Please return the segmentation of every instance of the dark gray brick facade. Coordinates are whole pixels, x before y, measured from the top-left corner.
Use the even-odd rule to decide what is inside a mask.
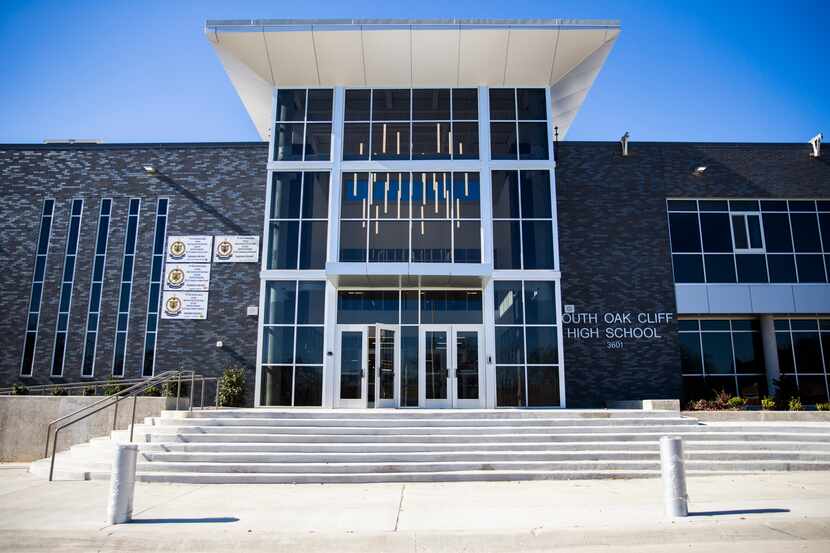
[[[109,239],[95,377],[102,380],[111,374],[116,311],[128,198],[140,197],[142,202],[127,359],[127,377],[140,375],[156,199],[170,197],[169,234],[230,234],[261,235],[265,195],[267,144],[243,144],[47,146],[0,146],[0,217],[5,241],[0,253],[0,347],[0,388],[22,380],[18,377],[41,207],[44,197],[55,198],[56,206],[33,378],[24,380],[31,384],[79,380],[98,210],[101,197],[113,197],[114,205]],[[675,312],[665,201],[667,197],[775,198],[830,198],[830,156],[811,160],[807,144],[746,144],[631,143],[630,156],[623,158],[617,143],[564,142],[559,146],[557,176],[560,250],[564,304],[573,304],[578,313],[598,313],[597,325],[566,324],[564,330],[596,326],[601,334],[598,338],[565,338],[566,393],[569,407],[597,406],[609,399],[680,397],[679,357],[675,324],[605,325],[602,314]],[[213,264],[207,321],[160,321],[156,371],[192,367],[207,375],[218,375],[229,363],[248,367],[249,400],[252,404],[257,330],[256,318],[246,316],[246,306],[258,304],[258,264]],[[70,199],[80,197],[85,201],[64,379],[49,378]],[[607,326],[657,327],[659,339],[623,339],[623,348],[611,350],[603,334]],[[148,163],[158,168],[158,176],[147,176],[141,167]],[[699,164],[709,167],[702,177],[691,175]],[[219,339],[226,345],[221,351],[214,346]]]
[[[160,197],[170,198],[168,234],[228,234],[261,235],[266,183],[267,143],[241,144],[49,146],[0,146],[0,211],[7,245],[0,250],[0,285],[2,292],[0,387],[23,381],[29,384],[79,381],[100,198],[113,197],[113,215],[110,228],[94,379],[108,379],[112,369],[116,308],[129,198],[139,196],[142,200],[128,339],[126,377],[140,376],[146,318],[156,201]],[[182,367],[216,377],[229,363],[248,368],[249,400],[252,404],[257,332],[257,318],[246,316],[246,306],[259,304],[259,264],[244,263],[213,264],[207,321],[160,321],[155,372]],[[69,328],[69,335],[63,380],[49,378],[70,200],[79,197],[85,200]],[[55,220],[50,244],[33,378],[18,378],[41,207],[45,197],[56,199]],[[141,167],[147,164],[157,167],[158,176],[148,176]],[[214,345],[220,339],[226,346],[220,350]]]
[[[810,158],[808,144],[745,144],[630,143],[629,157],[623,157],[618,143],[563,142],[559,145],[557,172],[560,254],[564,304],[573,304],[576,311],[600,313],[599,332],[604,332],[603,312],[676,312],[665,201],[667,197],[768,198],[830,198],[830,156]],[[653,339],[624,339],[622,349],[609,349],[606,338],[565,338],[566,391],[569,406],[596,406],[609,399],[680,398],[680,379],[676,324],[656,325],[661,337]],[[708,167],[702,176],[693,176],[692,171],[701,164]],[[591,325],[563,325],[566,329]]]

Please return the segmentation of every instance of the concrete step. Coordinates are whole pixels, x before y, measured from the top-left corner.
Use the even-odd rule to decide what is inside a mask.
[[[517,409],[482,410],[478,409],[364,409],[360,410],[338,409],[281,409],[258,408],[254,409],[212,409],[188,411],[165,410],[161,412],[161,418],[266,418],[289,419],[342,418],[374,420],[390,419],[395,420],[422,419],[427,420],[438,417],[448,419],[464,419],[471,418],[500,420],[505,419],[561,418],[605,419],[620,418],[682,418],[679,412],[671,411],[607,410]]]
[[[538,471],[569,471],[660,470],[659,460],[593,460],[586,460],[490,461],[381,462],[327,463],[306,462],[302,463],[266,463],[168,462],[139,462],[137,470],[141,472],[214,473],[232,472],[237,473],[317,474],[332,473],[340,474],[361,473],[442,472],[467,471],[523,470]],[[686,462],[686,469],[702,471],[749,472],[804,470],[830,470],[830,459],[817,461],[759,460],[690,460]],[[89,470],[109,471],[109,463],[90,462],[82,465]]]
[[[139,450],[143,452],[240,453],[252,452],[273,453],[377,453],[436,452],[457,451],[460,447],[455,443],[401,443],[395,442],[373,443],[237,443],[208,442],[202,443],[169,442],[165,443],[139,443]],[[578,450],[613,451],[631,448],[651,450],[659,447],[658,439],[647,441],[630,442],[623,441],[593,442],[480,442],[465,444],[464,449],[479,451],[573,451]],[[689,451],[704,450],[709,451],[734,450],[747,451],[795,451],[830,452],[830,442],[742,441],[699,441],[691,439],[684,441],[684,450]],[[84,450],[99,455],[102,451],[111,452],[113,445],[109,440],[101,440],[75,446],[70,451]]]
[[[293,418],[289,419],[248,417],[242,418],[179,418],[159,417],[154,419],[153,424],[158,426],[189,427],[205,427],[220,426],[224,427],[315,428],[380,429],[425,428],[501,428],[585,427],[686,426],[695,426],[699,424],[695,419],[673,418],[595,418],[543,418],[539,417],[526,419],[510,418],[499,419],[463,418],[465,419],[437,417],[429,419],[420,418],[398,419],[389,417],[382,419],[348,418]]]
[[[135,434],[135,441],[155,443],[279,443],[287,444],[298,443],[324,443],[337,444],[360,443],[438,443],[463,445],[480,442],[484,439],[495,442],[571,442],[616,441],[634,442],[647,441],[658,441],[667,432],[613,433],[560,433],[517,434],[463,435],[390,435],[303,434],[233,433],[171,432],[161,433],[155,431],[149,434]],[[815,442],[830,443],[830,433],[822,434],[758,432],[753,433],[735,432],[719,432],[715,433],[695,432],[673,432],[669,435],[681,437],[685,440],[706,441],[721,441],[725,440],[747,442],[775,441],[796,442],[807,440]]]

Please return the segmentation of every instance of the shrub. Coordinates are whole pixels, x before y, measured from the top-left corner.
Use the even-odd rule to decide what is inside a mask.
[[[742,409],[746,404],[746,400],[739,396],[730,398],[727,402],[728,406],[733,409]]]
[[[817,403],[815,408],[819,411],[830,411],[830,402],[825,402],[823,403]]]
[[[51,392],[52,396],[66,396],[68,395],[68,391],[64,388],[55,387],[57,388],[53,388]]]
[[[143,396],[154,397],[160,397],[161,395],[161,389],[157,386],[153,385],[145,389],[142,394]]]
[[[176,379],[166,381],[163,385],[162,394],[166,397],[177,397],[177,390],[179,381]],[[189,386],[190,380],[188,376],[187,380],[184,377],[181,381],[181,387],[178,396],[181,397],[189,397]]]
[[[731,408],[730,402],[732,398],[731,394],[730,394],[723,389],[719,391],[715,391],[714,401],[715,409],[726,409]]]
[[[803,407],[800,399],[796,397],[791,397],[788,403],[788,409],[791,411],[802,411]]]
[[[28,395],[29,393],[29,388],[22,384],[14,384],[12,390],[12,395]]]
[[[226,407],[242,407],[245,397],[245,369],[236,367],[227,367],[224,371],[218,382],[219,389],[218,400],[219,406]]]
[[[792,380],[792,379],[779,378],[774,380],[773,383],[775,390],[774,396],[778,409],[788,409],[789,401],[793,398],[799,397],[799,393]]]
[[[93,386],[88,386],[84,388],[83,387],[82,394],[84,396],[95,396],[96,394],[96,388]]]
[[[114,395],[127,388],[127,385],[121,384],[116,381],[111,379],[103,388],[104,395]]]
[[[763,410],[774,410],[776,407],[776,402],[772,397],[766,396],[761,401],[761,406]]]

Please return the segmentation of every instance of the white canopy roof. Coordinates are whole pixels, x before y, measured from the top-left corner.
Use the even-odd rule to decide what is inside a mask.
[[[353,86],[447,87],[484,86],[550,87],[554,122],[559,127],[560,139],[564,137],[620,32],[619,22],[610,20],[454,20],[253,20],[207,21],[205,30],[261,137],[267,141],[270,131],[272,92],[274,87]]]

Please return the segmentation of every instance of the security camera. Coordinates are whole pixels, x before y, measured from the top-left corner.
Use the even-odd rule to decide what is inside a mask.
[[[823,137],[822,133],[819,133],[815,136],[809,140],[809,142],[812,148],[811,157],[817,158],[820,157],[821,146],[821,142]]]
[[[223,342],[221,340],[216,342],[216,347],[220,349],[223,348]]]

